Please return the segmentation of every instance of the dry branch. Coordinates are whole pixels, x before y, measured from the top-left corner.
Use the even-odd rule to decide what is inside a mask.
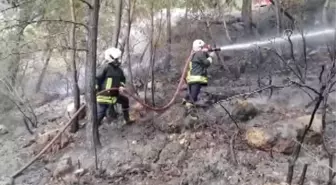
[[[284,13],[285,16],[289,18],[292,22],[293,25],[295,21],[295,18],[285,10],[281,7],[280,6],[280,11]],[[275,4],[274,0],[270,0],[273,6],[274,4],[275,6]]]
[[[244,97],[245,98],[250,96],[256,93],[258,93],[271,88],[276,89],[284,88],[290,86],[290,84],[283,86],[269,85],[259,89],[254,90],[250,92],[239,94],[234,95],[222,100],[220,100],[214,103],[215,104],[217,104],[225,101],[229,101],[236,98],[240,97]]]
[[[304,182],[306,177],[306,173],[308,168],[308,164],[305,164],[303,168],[301,176],[299,181],[299,185],[304,185]]]
[[[317,102],[311,115],[311,117],[308,126],[307,125],[302,135],[299,140],[299,144],[297,144],[295,149],[292,154],[292,158],[289,160],[289,164],[288,169],[287,178],[286,182],[291,185],[294,173],[294,169],[295,165],[296,162],[299,157],[300,151],[301,151],[301,147],[308,132],[311,127],[316,113],[323,99],[323,95],[321,93]],[[325,90],[325,86],[322,86],[321,88],[321,92],[323,92]]]
[[[241,131],[240,127],[239,127],[237,122],[226,108],[220,103],[219,104],[224,110],[228,115],[232,121],[233,121],[239,131],[240,129]]]
[[[55,19],[54,20],[50,19],[43,19],[41,20],[24,21],[20,21],[21,23],[22,24],[17,24],[9,26],[6,27],[1,29],[0,32],[17,27],[21,27],[23,25],[27,25],[36,23],[49,22],[56,22],[69,24],[73,24],[78,25],[83,27],[87,30],[88,30],[88,26],[85,24],[77,22],[75,22],[67,20],[57,19],[59,20]]]
[[[85,106],[86,105],[82,105],[80,108],[73,116],[65,125],[58,133],[49,143],[49,144],[44,147],[39,154],[38,154],[25,165],[17,171],[10,177],[13,178],[13,179],[20,175],[23,171],[27,168],[47,151],[52,145],[71,124],[74,118],[78,116],[83,110]]]
[[[239,134],[239,130],[237,130],[232,136],[230,142],[230,150],[232,161],[236,164],[238,164],[237,158],[235,152],[234,147],[235,143],[235,139],[238,134]]]
[[[78,0],[81,2],[85,4],[90,8],[88,9],[93,9],[92,5],[88,2],[84,0]]]

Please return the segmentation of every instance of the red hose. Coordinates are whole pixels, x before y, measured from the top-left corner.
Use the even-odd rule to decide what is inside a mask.
[[[179,83],[175,92],[170,102],[165,105],[161,107],[154,107],[149,105],[145,103],[141,99],[126,91],[122,92],[126,95],[130,97],[131,97],[138,102],[143,106],[148,109],[153,111],[160,112],[167,110],[174,102],[185,80],[186,75],[189,65],[189,61],[190,61],[193,54],[193,52],[191,52],[187,59],[186,59],[184,68],[182,72],[182,74],[180,78]],[[118,88],[111,88],[99,92],[97,95],[98,95],[105,92],[113,90],[118,90]]]

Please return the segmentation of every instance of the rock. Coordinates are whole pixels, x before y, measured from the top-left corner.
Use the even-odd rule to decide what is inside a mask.
[[[253,128],[249,128],[246,132],[246,138],[247,142],[249,145],[258,149],[264,150],[268,150],[271,149],[274,144],[276,140],[276,135],[275,135],[270,131],[262,128],[252,127]]]
[[[240,121],[247,121],[253,119],[258,113],[258,109],[251,103],[247,101],[244,101],[238,100],[231,113],[234,118]]]
[[[310,119],[310,115],[306,115],[308,116],[303,116],[291,119],[284,120],[273,123],[271,127],[267,128],[258,128],[254,127],[247,130],[246,135],[246,139],[248,144],[253,147],[262,150],[267,150],[272,149],[272,151],[282,153],[287,155],[292,153],[299,137],[303,132],[308,124]],[[322,126],[321,115],[316,115],[310,130],[306,136],[305,141],[310,144],[318,144],[322,142],[321,134],[322,130]]]
[[[66,156],[64,157],[63,157],[57,165],[57,166],[53,173],[53,177],[57,179],[58,178],[63,177],[69,174],[71,174],[72,171],[73,173],[74,167],[72,163],[71,157]]]
[[[322,132],[322,115],[318,114],[315,114],[313,122],[311,126],[310,130],[317,134],[321,134]],[[311,115],[306,115],[296,118],[295,120],[300,126],[302,130],[304,130],[306,126],[310,125],[309,124],[310,118],[311,120]]]
[[[289,119],[285,121],[281,121],[276,123],[275,125],[280,133],[282,138],[284,139],[291,140],[298,139],[298,135],[302,135],[307,125],[308,126],[310,119],[310,115],[305,115],[307,116],[303,116],[292,119]],[[320,144],[322,141],[322,136],[321,138],[322,130],[322,119],[321,115],[316,114],[314,118],[312,125],[309,131],[306,136],[306,142],[312,144]]]
[[[81,168],[76,170],[75,170],[73,174],[77,177],[83,176],[86,172],[87,173],[88,170],[83,168]]]
[[[6,126],[0,124],[0,135],[4,135],[8,133],[8,130]]]

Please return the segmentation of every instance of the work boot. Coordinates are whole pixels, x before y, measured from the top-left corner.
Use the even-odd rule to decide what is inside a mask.
[[[131,124],[132,124],[136,121],[131,119],[130,118],[129,111],[127,110],[123,110],[124,123],[128,125]]]
[[[188,102],[187,101],[184,97],[182,100],[182,103],[180,104],[184,105]]]
[[[111,118],[116,119],[118,118],[118,114],[115,109],[115,106],[114,105],[110,105],[108,110],[108,114]]]
[[[194,104],[187,102],[185,105],[185,115],[186,117],[189,116],[193,119],[196,120],[198,119],[197,112],[196,112]]]

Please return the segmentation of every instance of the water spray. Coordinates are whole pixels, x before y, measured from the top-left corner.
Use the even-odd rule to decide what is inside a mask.
[[[209,47],[209,52],[216,51],[223,51],[238,50],[247,49],[255,47],[260,47],[278,44],[283,44],[288,43],[288,41],[289,37],[291,41],[296,41],[303,38],[301,33],[295,33],[294,35],[292,30],[285,30],[284,32],[284,36],[280,37],[276,37],[259,41],[253,41],[245,43],[240,43],[218,47],[213,48]],[[303,33],[303,35],[307,40],[315,38],[319,39],[324,37],[328,40],[335,39],[335,29],[327,29],[316,31],[311,31],[307,33]]]

